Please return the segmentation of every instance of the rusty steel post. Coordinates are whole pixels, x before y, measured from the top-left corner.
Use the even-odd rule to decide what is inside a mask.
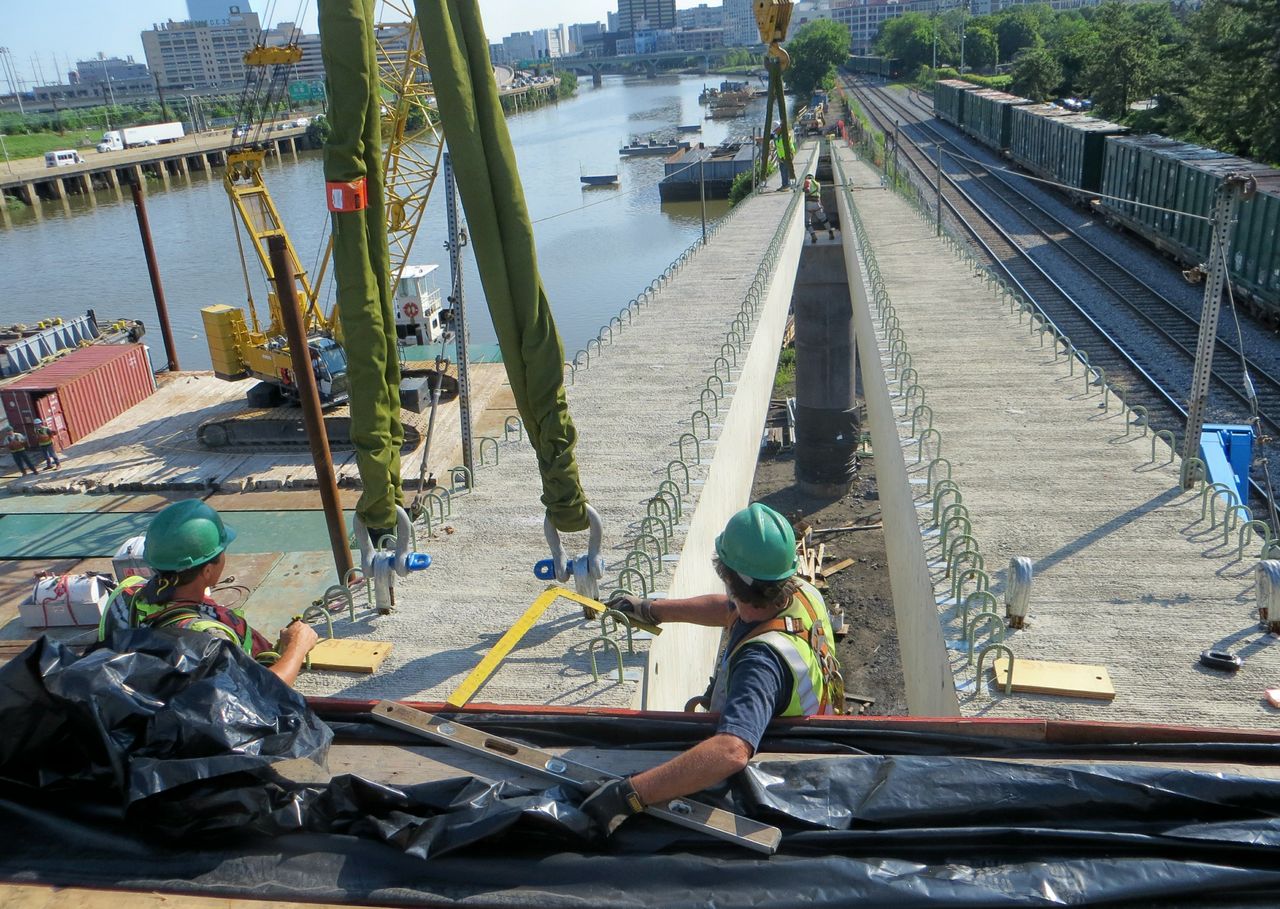
[[[296,288],[295,278],[283,236],[271,236],[269,240],[269,251],[281,316],[286,332],[292,363],[292,368],[317,478],[339,582],[344,581],[353,564],[327,436],[325,429],[317,384],[313,369]]]
[[[130,180],[131,193],[138,223],[164,345],[170,371],[178,371],[180,367],[170,322],[163,288],[150,230],[144,192],[136,176]]]

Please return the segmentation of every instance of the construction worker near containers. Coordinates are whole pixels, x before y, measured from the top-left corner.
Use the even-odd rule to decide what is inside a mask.
[[[781,185],[780,190],[785,190],[789,188],[791,183],[791,172],[793,153],[781,130],[781,124],[775,121],[773,133],[773,143],[781,177]]]
[[[104,639],[110,627],[148,627],[162,630],[203,632],[230,643],[261,662],[286,684],[293,684],[318,636],[311,626],[296,620],[280,631],[279,642],[275,647],[234,610],[217,604],[207,591],[223,577],[227,547],[235,538],[235,531],[224,523],[215,509],[200,500],[185,500],[171,504],[157,514],[147,529],[143,553],[144,561],[157,572],[152,578],[126,577],[111,595],[100,625],[99,638]]]
[[[56,451],[56,442],[53,434],[40,417],[33,420],[34,426],[33,436],[40,452],[43,457],[45,467],[51,469],[60,467],[60,460]]]
[[[35,474],[39,472],[32,460],[28,448],[28,442],[25,435],[15,429],[10,428],[5,435],[4,443],[5,447],[13,458],[24,477],[28,472]]]
[[[733,515],[716,541],[715,568],[728,593],[676,599],[648,599],[619,593],[608,602],[609,607],[647,623],[684,622],[728,629],[726,645],[707,695],[691,700],[718,715],[715,734],[670,761],[631,777],[607,782],[585,799],[582,808],[608,833],[645,806],[688,795],[719,783],[747,766],[772,718],[842,713],[844,708],[843,685],[824,599],[816,589],[796,577],[797,559],[795,533],[784,516],[757,502]]]
[[[805,199],[805,207],[811,241],[816,243],[816,229],[827,229],[830,239],[834,239],[834,228],[829,222],[821,201],[821,184],[812,173],[805,175],[801,186]]]

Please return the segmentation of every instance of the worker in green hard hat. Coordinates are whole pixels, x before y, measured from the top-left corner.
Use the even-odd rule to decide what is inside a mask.
[[[747,766],[772,718],[844,713],[844,694],[830,621],[821,593],[796,577],[797,555],[794,529],[783,515],[759,502],[734,514],[715,542],[715,568],[727,592],[687,598],[649,599],[621,593],[610,599],[608,606],[646,623],[685,622],[727,629],[727,642],[707,695],[690,700],[686,711],[702,705],[718,716],[715,734],[670,761],[629,778],[610,781],[591,794],[581,806],[609,833],[644,806],[687,795],[720,782]]]
[[[318,640],[317,634],[309,625],[296,620],[281,631],[275,647],[237,612],[215,602],[207,591],[221,580],[226,563],[226,549],[235,538],[235,531],[224,523],[216,510],[201,500],[176,501],[158,513],[147,529],[143,552],[144,561],[156,572],[149,580],[137,576],[125,578],[110,595],[100,623],[99,638],[104,639],[110,627],[143,627],[204,632],[231,643],[253,658],[271,662],[268,669],[288,685],[294,682],[307,655]]]

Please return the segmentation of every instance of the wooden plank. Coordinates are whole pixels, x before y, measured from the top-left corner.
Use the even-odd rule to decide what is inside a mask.
[[[824,567],[819,570],[819,576],[823,578],[827,578],[849,567],[854,564],[854,559],[850,558],[845,558],[828,566]]]
[[[1013,682],[1012,691],[1017,692],[1036,693],[1104,700],[1112,700],[1115,696],[1115,690],[1106,667],[1098,665],[1078,664],[1031,660],[1018,658],[1014,660]],[[1008,679],[1008,658],[999,658],[994,661],[992,669],[996,682],[1003,689]]]
[[[392,644],[388,642],[334,639],[326,639],[319,642],[309,654],[312,669],[350,672],[373,673],[392,651]]]

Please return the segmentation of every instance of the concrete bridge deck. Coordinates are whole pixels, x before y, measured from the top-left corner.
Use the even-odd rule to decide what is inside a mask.
[[[1223,530],[1202,519],[1199,492],[1183,492],[1169,446],[1144,433],[1112,396],[1106,409],[1101,394],[1027,328],[901,198],[880,188],[879,174],[842,148],[838,154],[851,191],[843,203],[859,210],[912,360],[941,440],[941,455],[950,461],[1002,613],[1010,557],[1029,556],[1036,566],[1027,628],[1009,632],[1007,642],[1018,658],[1105,665],[1116,690],[1113,702],[1020,693],[1006,695],[994,686],[989,668],[976,680],[931,514],[924,467],[939,451],[931,435],[920,464],[909,418],[918,399],[904,400],[885,336],[859,338],[882,500],[889,498],[885,464],[900,451],[917,520],[893,526],[893,506],[885,506],[899,622],[915,628],[916,661],[936,658],[943,641],[959,708],[967,716],[1033,717],[1251,727],[1275,725],[1278,712],[1265,705],[1263,690],[1280,682],[1280,642],[1258,630],[1253,575],[1261,542],[1254,541],[1238,559],[1236,532],[1224,543]],[[1244,658],[1244,669],[1230,675],[1198,666],[1198,654],[1207,648],[1232,649]],[[926,686],[916,698],[945,711],[947,692]],[[855,233],[845,220],[846,261],[857,267]],[[888,384],[873,391],[869,375],[883,372]],[[871,325],[874,300],[860,325]]]
[[[672,521],[669,555],[656,565],[652,587],[645,559],[637,559],[646,589],[690,593],[719,589],[711,564],[713,541],[729,514],[747,502],[802,242],[802,207],[795,193],[761,193],[736,207],[708,243],[612,336],[580,360],[566,390],[579,437],[576,452],[584,489],[603,519],[606,574],[600,585],[602,596],[620,586],[641,587],[637,575],[619,576],[670,463],[682,457],[680,436],[691,432],[698,440],[684,439],[683,457],[689,468],[688,490],[679,466],[670,471],[681,491],[681,514]],[[374,676],[353,682],[351,675],[307,673],[297,685],[307,695],[445,699],[548,585],[531,574],[534,562],[547,556],[536,461],[528,442],[511,439],[499,445],[500,468],[481,471],[476,490],[457,496],[448,527],[420,545],[434,557],[431,569],[397,584],[398,610],[390,616],[338,627],[339,636],[395,641],[395,650]],[[625,654],[627,681],[593,680],[586,648],[600,626],[584,624],[579,606],[563,599],[551,607],[477,695],[476,702],[628,706],[679,709],[690,695],[702,693],[711,670],[718,634],[691,626],[668,629],[650,647],[638,640],[635,654]],[[775,262],[741,350],[723,348],[763,259]],[[720,367],[725,397],[704,393],[722,350],[732,372]],[[252,609],[262,624],[287,617],[288,604],[261,604]],[[616,675],[617,658],[600,653],[599,670]],[[566,539],[567,553],[583,552],[586,533]]]

